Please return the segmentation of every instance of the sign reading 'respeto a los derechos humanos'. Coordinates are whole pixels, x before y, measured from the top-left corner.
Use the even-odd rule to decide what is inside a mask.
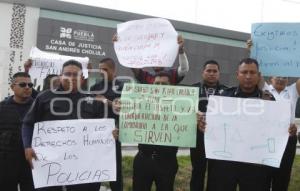
[[[115,141],[112,135],[112,132],[115,126],[114,119],[82,119],[78,120],[69,120],[47,121],[36,123],[34,129],[34,134],[32,140],[32,147],[35,151],[38,158],[38,161],[33,160],[34,169],[32,171],[35,188],[64,185],[82,184],[86,183],[112,181],[116,181],[116,166]]]
[[[177,55],[179,46],[177,42],[178,33],[177,33],[172,25],[168,20],[159,18],[152,18],[148,19],[136,20],[123,23],[117,25],[117,34],[118,40],[114,44],[114,48],[120,64],[126,67],[132,68],[155,67],[170,67],[173,65]]]
[[[121,142],[130,143],[137,143],[157,145],[162,145],[186,147],[196,147],[196,129],[197,123],[196,116],[196,112],[198,108],[198,97],[199,89],[195,87],[177,86],[157,85],[126,83],[123,89],[121,99],[121,107],[119,127],[120,129],[120,138]]]

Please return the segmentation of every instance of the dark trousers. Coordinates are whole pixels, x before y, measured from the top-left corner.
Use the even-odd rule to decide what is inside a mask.
[[[9,153],[0,153],[0,190],[7,191],[18,191],[18,184],[20,187],[20,191],[33,191],[34,189],[32,175],[30,167],[25,158],[23,155],[17,155]]]
[[[270,171],[268,167],[260,165],[256,165],[247,163],[234,162],[217,160],[212,160],[208,159],[209,163],[208,182],[208,186],[207,191],[236,191],[238,184],[239,186],[239,191],[270,191],[269,187],[270,183],[269,175]]]
[[[117,180],[115,181],[110,182],[110,187],[112,191],[123,191],[123,185],[122,168],[122,158],[121,147],[121,143],[118,141],[116,141],[116,163],[117,161],[116,165],[117,175],[116,173],[117,177]]]
[[[288,141],[283,157],[281,161],[280,168],[272,168],[271,179],[272,184],[271,182],[272,191],[288,191],[289,181],[290,183],[291,172],[295,156],[296,152],[297,136],[292,136],[294,137],[289,137]]]
[[[88,183],[86,184],[82,184],[66,186],[67,191],[99,191],[100,187],[100,183]],[[50,187],[40,188],[36,190],[38,191],[63,191],[62,186],[56,186],[54,187]]]
[[[163,155],[159,155],[143,154],[140,150],[136,156],[135,155],[133,166],[133,191],[150,191],[154,181],[156,186],[156,191],[173,191],[174,184],[175,178],[178,168],[176,154],[171,156]]]
[[[203,191],[204,189],[205,174],[207,166],[207,160],[205,156],[204,137],[204,133],[197,131],[197,141],[196,148],[192,148],[190,149],[190,153],[192,168],[192,173],[190,183],[190,191]]]

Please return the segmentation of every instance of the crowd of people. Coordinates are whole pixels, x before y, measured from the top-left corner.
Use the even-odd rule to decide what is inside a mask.
[[[25,71],[14,74],[10,82],[13,95],[0,102],[0,189],[7,191],[31,191],[35,190],[46,191],[60,191],[64,189],[71,191],[96,191],[100,189],[101,183],[94,183],[71,185],[63,187],[59,186],[34,189],[31,171],[33,167],[32,161],[37,159],[35,152],[31,146],[31,142],[34,128],[34,123],[43,121],[77,119],[114,118],[118,125],[118,113],[123,82],[116,79],[116,62],[111,58],[104,58],[99,63],[99,72],[105,73],[103,80],[90,87],[91,94],[85,94],[79,91],[85,80],[82,75],[82,65],[78,61],[70,60],[64,63],[61,75],[49,75],[44,81],[43,91],[38,92],[33,89],[33,84],[28,73],[31,65],[30,61],[25,64]],[[206,126],[205,115],[209,95],[216,95],[243,98],[254,98],[274,101],[284,99],[291,100],[294,118],[297,100],[300,94],[300,80],[288,86],[288,77],[271,77],[269,85],[260,74],[258,62],[250,57],[240,60],[237,70],[237,76],[238,86],[229,88],[219,81],[221,69],[220,64],[214,60],[209,60],[204,63],[201,73],[202,81],[192,85],[199,88],[199,106],[197,116],[197,142],[196,147],[190,149],[190,153],[192,168],[190,184],[190,191],[204,191],[207,184],[207,191],[236,191],[238,186],[240,191],[287,191],[291,175],[291,171],[296,151],[297,135],[297,128],[292,119],[290,126],[286,128],[290,135],[283,157],[280,168],[273,168],[262,165],[238,162],[207,159],[205,155],[204,137]],[[178,169],[177,156],[178,147],[138,144],[138,154],[134,157],[133,170],[133,191],[150,191],[154,181],[157,191],[173,191],[175,178]],[[178,85],[190,69],[182,37],[178,37],[179,68],[152,68],[152,72],[142,69],[132,69],[134,76],[139,83],[163,85]],[[116,152],[117,180],[109,183],[112,191],[123,191],[121,144],[118,139],[118,130],[113,132],[116,142]],[[80,112],[77,107],[73,107],[67,115],[56,115],[70,110],[69,106],[64,99],[59,99],[52,104],[49,103],[55,98],[67,98],[76,106],[80,103]],[[92,104],[80,100],[92,95],[94,99]],[[107,113],[103,112],[105,107],[109,108]]]

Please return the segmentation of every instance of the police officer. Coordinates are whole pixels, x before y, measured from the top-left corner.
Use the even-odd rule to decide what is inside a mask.
[[[300,79],[288,86],[288,77],[278,76],[272,76],[270,79],[270,85],[261,78],[260,85],[262,89],[271,93],[275,97],[276,101],[287,100],[291,101],[291,112],[292,116],[291,119],[291,123],[295,123],[295,117],[297,101],[300,95]],[[284,153],[281,163],[279,168],[273,168],[271,176],[271,183],[272,191],[288,191],[289,184],[291,176],[292,168],[296,153],[297,137],[296,133],[294,136],[290,136],[286,147]],[[248,39],[247,43],[247,47],[249,51],[252,45],[252,41]]]
[[[0,103],[0,172],[0,186],[1,190],[13,191],[17,191],[19,186],[21,191],[33,191],[34,189],[31,171],[30,167],[25,158],[21,136],[21,131],[22,121],[25,115],[29,109],[33,101],[32,96],[31,98],[33,84],[32,83],[30,77],[27,73],[23,72],[19,72],[13,75],[11,83],[11,88],[15,95],[9,97]]]
[[[208,186],[208,191],[235,191],[238,184],[240,191],[270,191],[270,174],[269,167],[254,164],[238,162],[215,160],[213,164],[209,169]],[[273,96],[269,93],[263,92],[258,88],[258,83],[260,79],[260,75],[259,70],[258,63],[255,59],[247,58],[242,60],[239,64],[237,74],[237,78],[239,82],[239,86],[225,90],[221,95],[231,97],[250,98],[254,98],[270,100],[275,100]],[[289,129],[290,134],[294,134],[296,129],[296,128],[293,124]],[[205,129],[205,123],[203,118],[202,122],[198,124],[200,129]]]
[[[37,158],[35,153],[31,146],[32,134],[33,136],[34,123],[42,121],[60,120],[77,119],[82,118],[86,119],[107,117],[104,112],[102,102],[95,101],[91,98],[80,92],[81,85],[83,81],[82,70],[82,64],[74,60],[69,60],[63,64],[62,73],[60,79],[60,85],[58,89],[54,90],[47,90],[38,95],[31,108],[25,117],[22,129],[22,136],[25,149],[25,156],[32,168],[32,160]],[[98,191],[100,187],[100,183],[92,183],[88,184],[83,184],[67,186],[66,187],[68,191]],[[59,190],[61,191],[62,187],[51,187],[45,188],[38,189],[44,191],[55,191]]]
[[[103,80],[98,83],[94,84],[90,89],[92,92],[96,93],[97,99],[100,100],[106,104],[107,104],[110,115],[116,120],[116,124],[118,124],[118,115],[113,111],[112,107],[113,101],[121,97],[121,93],[123,88],[123,82],[120,81],[115,78],[116,76],[116,68],[114,60],[111,58],[105,58],[101,60],[99,65],[100,71],[103,75]],[[123,189],[122,170],[122,163],[121,144],[117,139],[116,142],[116,148],[117,176],[117,180],[109,183],[112,191],[122,191]]]
[[[198,107],[199,111],[204,112],[207,110],[208,98],[211,95],[220,95],[227,87],[219,83],[220,73],[220,67],[218,63],[214,60],[209,60],[204,63],[202,72],[203,84],[199,82],[191,86],[199,87],[199,103]],[[190,151],[191,160],[192,168],[192,174],[190,184],[190,191],[203,191],[204,189],[205,171],[206,173],[207,160],[205,156],[204,135],[202,131],[198,130],[197,133],[197,141],[196,148],[191,148]]]
[[[138,152],[134,159],[133,168],[133,191],[150,191],[153,182],[155,182],[157,191],[173,191],[173,187],[178,167],[176,155],[179,147],[167,146],[152,145],[138,144]],[[154,84],[169,85],[171,80],[169,74],[161,72],[157,74],[154,81]]]

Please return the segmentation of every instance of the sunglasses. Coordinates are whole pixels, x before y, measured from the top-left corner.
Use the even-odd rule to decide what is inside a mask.
[[[18,87],[25,88],[27,85],[27,87],[32,88],[33,87],[33,83],[28,83],[23,82],[19,83],[15,83],[13,84],[20,86]]]

